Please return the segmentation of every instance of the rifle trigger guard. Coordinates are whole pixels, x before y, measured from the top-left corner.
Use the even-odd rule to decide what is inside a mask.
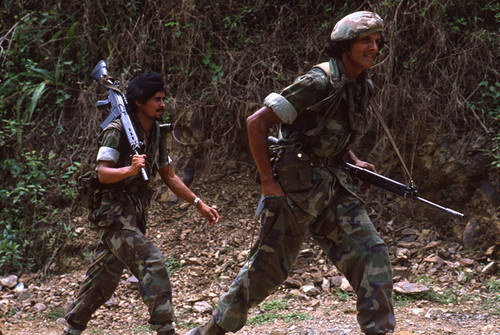
[[[410,188],[410,197],[412,198],[416,198],[418,195],[418,191],[417,186],[413,183],[411,183]]]

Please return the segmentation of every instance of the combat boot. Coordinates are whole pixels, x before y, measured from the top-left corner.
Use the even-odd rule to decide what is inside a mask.
[[[222,328],[218,325],[215,322],[213,318],[211,318],[209,322],[205,325],[203,326],[199,326],[193,329],[184,335],[223,335],[227,333],[227,331]]]
[[[83,331],[78,329],[71,327],[73,326],[67,325],[65,327],[62,335],[80,335],[82,332]]]

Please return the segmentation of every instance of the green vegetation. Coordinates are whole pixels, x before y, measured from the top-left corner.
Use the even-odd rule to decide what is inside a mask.
[[[497,277],[494,277],[490,278],[486,285],[487,285],[489,292],[492,296],[487,298],[484,302],[484,308],[485,308],[489,310],[493,313],[497,315],[500,315],[500,279]]]
[[[458,307],[465,302],[474,300],[478,298],[478,296],[474,294],[464,294],[465,289],[463,285],[457,285],[450,288],[441,289],[441,285],[427,276],[415,276],[409,279],[410,281],[423,284],[430,288],[430,292],[413,295],[403,295],[397,294],[394,296],[395,306],[404,306],[413,301],[422,300],[426,300],[439,303],[452,305]],[[487,299],[481,299],[481,308],[495,314],[500,314],[500,280],[496,277],[491,277],[486,284],[490,295]]]
[[[280,299],[278,300],[272,300],[268,302],[262,302],[260,306],[262,310],[267,311],[283,311],[287,309],[288,307],[288,299]]]
[[[174,257],[171,257],[167,259],[165,263],[166,263],[167,270],[170,276],[171,274],[172,276],[172,272],[176,270],[178,270],[182,268],[182,266],[181,262]]]
[[[290,323],[296,321],[303,321],[310,320],[312,317],[306,313],[302,312],[293,312],[282,314],[272,312],[272,313],[259,314],[248,319],[247,324],[252,325],[259,326],[277,320],[282,320],[285,322]]]
[[[44,315],[47,319],[52,321],[56,321],[57,319],[64,318],[65,314],[65,312],[64,308],[60,307],[52,307],[54,308],[50,308],[49,311],[45,312]]]
[[[124,86],[137,73],[155,70],[165,76],[169,84],[167,115],[172,121],[188,123],[193,113],[203,122],[203,133],[197,134],[213,157],[227,157],[248,150],[244,135],[245,119],[269,92],[277,91],[311,66],[324,60],[321,50],[332,28],[333,20],[361,7],[359,1],[333,1],[325,4],[310,0],[291,2],[282,0],[225,2],[167,1],[131,1],[105,0],[98,3],[25,0],[0,2],[0,212],[0,275],[16,270],[47,271],[73,234],[72,217],[85,214],[76,201],[76,179],[93,167],[100,121],[106,116],[95,108],[95,101],[105,96],[88,75],[99,60],[106,59],[111,74]],[[442,143],[451,156],[456,150],[451,145],[466,137],[485,139],[477,145],[487,157],[492,169],[500,169],[500,81],[494,64],[498,64],[497,45],[500,5],[489,0],[444,2],[436,0],[415,1],[386,0],[362,2],[363,9],[378,11],[389,24],[385,33],[389,43],[380,56],[381,62],[372,72],[384,110],[402,150],[412,157],[425,142]],[[378,161],[386,153],[378,152]]]
[[[264,302],[259,305],[261,310],[265,311],[248,319],[248,324],[255,325],[260,325],[277,320],[282,320],[288,323],[296,321],[310,320],[311,316],[306,313],[302,312],[297,312],[279,313],[286,311],[289,306],[289,299],[280,299],[278,300],[273,300]]]
[[[131,334],[153,334],[156,332],[153,332],[149,326],[138,326],[134,328],[130,328]]]
[[[336,300],[343,301],[348,301],[355,297],[355,293],[342,290],[339,288],[335,288],[333,295],[334,296]]]

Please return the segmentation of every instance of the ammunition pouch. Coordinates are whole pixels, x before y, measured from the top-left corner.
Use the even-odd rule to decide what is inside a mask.
[[[88,209],[93,210],[100,206],[100,202],[101,198],[100,194],[101,192],[101,184],[98,179],[97,171],[93,170],[95,171],[90,171],[83,175],[79,179],[79,199],[81,206]]]
[[[296,192],[308,190],[312,185],[312,164],[311,157],[303,151],[298,146],[285,146],[278,152],[275,164],[276,170],[280,184],[285,192]]]

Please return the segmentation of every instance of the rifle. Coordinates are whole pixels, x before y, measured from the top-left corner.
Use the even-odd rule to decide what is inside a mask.
[[[417,188],[415,185],[409,186],[376,173],[346,162],[340,167],[353,177],[355,177],[363,181],[398,195],[408,198],[414,199],[427,204],[456,216],[463,218],[464,214],[458,212],[453,210],[436,204],[420,197],[419,198]]]
[[[120,118],[126,134],[127,138],[132,150],[133,154],[139,155],[139,150],[144,144],[139,140],[131,120],[126,110],[127,100],[123,93],[119,90],[118,85],[113,78],[108,75],[107,66],[105,61],[101,60],[92,71],[91,76],[94,79],[103,86],[108,89],[108,100],[100,100],[96,103],[98,108],[105,108],[110,110],[110,114],[108,116],[101,124],[101,129],[103,129],[110,123],[117,118]],[[141,167],[141,174],[145,182],[149,180],[146,170]]]

